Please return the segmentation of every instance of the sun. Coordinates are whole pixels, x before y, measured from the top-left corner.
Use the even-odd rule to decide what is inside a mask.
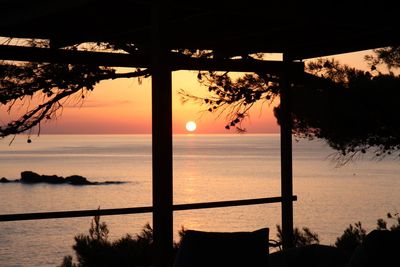
[[[196,130],[197,126],[195,122],[193,121],[188,121],[186,124],[186,130],[190,132],[192,132]]]

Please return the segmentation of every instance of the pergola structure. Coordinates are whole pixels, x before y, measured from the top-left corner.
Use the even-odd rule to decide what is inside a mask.
[[[284,248],[291,247],[293,231],[293,205],[292,172],[292,151],[290,101],[291,77],[303,74],[303,59],[331,55],[400,44],[399,30],[400,22],[397,17],[397,9],[391,7],[391,1],[381,1],[377,4],[363,1],[296,1],[292,0],[272,1],[257,1],[253,0],[226,2],[222,1],[136,0],[60,0],[54,1],[0,0],[2,14],[0,18],[0,37],[45,39],[50,41],[50,48],[38,48],[4,45],[0,45],[0,60],[10,60],[86,64],[121,67],[145,67],[151,70],[152,80],[153,206],[140,208],[24,214],[0,215],[1,221],[54,218],[135,213],[140,212],[152,212],[156,258],[155,267],[170,266],[173,240],[172,226],[174,210],[205,208],[278,202],[282,202],[282,221]],[[171,72],[175,70],[207,70],[275,73],[282,77],[281,107],[282,111],[281,134],[281,196],[273,198],[207,203],[173,205],[172,142],[172,117]],[[132,50],[131,54],[76,51],[66,50],[62,47],[86,42],[108,42],[129,44]],[[246,55],[255,53],[283,53],[283,61],[278,62],[247,59]],[[176,52],[187,49],[213,51],[213,58],[187,58]]]

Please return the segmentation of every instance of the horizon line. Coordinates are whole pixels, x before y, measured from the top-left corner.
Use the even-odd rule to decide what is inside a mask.
[[[73,135],[148,135],[152,136],[152,133],[42,133],[38,135],[39,134],[28,134],[22,133],[15,136],[23,136],[38,137],[42,136]],[[277,135],[281,134],[279,132],[259,133],[250,133],[246,132],[242,133],[238,133],[234,132],[236,133],[174,133],[171,135],[184,135],[188,136],[207,135],[259,135]],[[15,135],[11,135],[13,136],[9,136],[3,137],[3,139],[11,137],[14,137]]]

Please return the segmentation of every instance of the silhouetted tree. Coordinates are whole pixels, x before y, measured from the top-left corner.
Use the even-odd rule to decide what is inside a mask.
[[[371,66],[371,71],[363,71],[341,64],[335,60],[321,59],[310,62],[306,67],[306,73],[302,79],[297,78],[292,80],[292,120],[293,132],[297,137],[312,139],[318,138],[326,140],[330,146],[340,152],[338,159],[350,160],[355,155],[364,153],[368,150],[373,151],[376,157],[384,157],[400,149],[400,119],[397,108],[400,94],[400,77],[392,72],[385,74],[379,71],[377,66],[384,64],[391,68],[398,67],[400,63],[399,48],[386,48],[375,50],[375,55],[366,56],[367,60]],[[205,97],[199,97],[183,91],[180,92],[183,102],[190,101],[205,105],[207,112],[226,114],[228,122],[225,129],[235,128],[240,132],[244,131],[242,123],[255,103],[261,101],[270,103],[278,96],[281,89],[280,77],[264,74],[247,74],[235,80],[230,77],[228,73],[200,72],[198,78],[201,83],[208,87],[210,95]],[[280,124],[280,108],[279,103],[274,109],[275,116]]]
[[[0,126],[0,138],[5,136],[18,134],[23,132],[30,131],[33,127],[38,126],[40,131],[40,124],[48,120],[52,120],[59,117],[64,106],[70,102],[78,103],[83,102],[87,94],[93,90],[96,84],[103,80],[122,78],[128,78],[137,77],[141,78],[150,76],[149,70],[136,69],[130,72],[119,73],[113,68],[90,65],[68,64],[44,63],[37,62],[17,63],[10,61],[2,61],[0,64],[0,108],[9,112],[13,110],[23,110],[21,115],[13,119],[9,122]],[[99,43],[93,44],[75,45],[63,48],[69,50],[76,50],[117,51],[134,52],[136,48],[126,44],[108,44]],[[48,47],[49,43],[45,41],[29,40],[26,44],[33,47]]]
[[[392,73],[384,74],[378,72],[374,74],[341,65],[333,60],[319,60],[308,65],[308,71],[332,82],[332,85],[322,86],[316,84],[293,89],[293,109],[293,131],[298,137],[315,138],[321,138],[327,141],[330,146],[338,151],[348,159],[359,153],[364,153],[368,150],[373,151],[376,157],[384,157],[400,149],[400,120],[397,109],[400,92],[400,77]],[[279,122],[279,106],[275,110]]]

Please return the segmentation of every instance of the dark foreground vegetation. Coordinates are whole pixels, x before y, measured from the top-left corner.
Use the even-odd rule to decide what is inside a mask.
[[[109,230],[105,222],[101,222],[99,216],[95,216],[92,221],[88,234],[80,234],[74,237],[75,243],[73,246],[76,256],[76,263],[71,255],[64,257],[63,261],[59,267],[120,266],[143,267],[152,266],[153,240],[153,232],[150,225],[146,224],[140,233],[135,235],[128,234],[114,241],[108,239]],[[400,218],[398,213],[395,214],[387,213],[387,219],[378,219],[376,229],[368,234],[361,222],[351,224],[344,231],[342,235],[337,238],[334,245],[317,247],[320,242],[318,234],[306,227],[294,229],[294,244],[297,249],[296,253],[305,253],[310,255],[310,251],[314,251],[313,257],[317,257],[316,253],[330,253],[332,256],[332,250],[335,249],[335,255],[341,255],[342,259],[335,259],[338,261],[349,262],[349,266],[369,266],[368,263],[357,265],[364,256],[365,251],[374,251],[380,255],[383,253],[385,257],[382,262],[390,262],[393,255],[389,254],[392,248],[393,252],[399,246],[398,241],[396,247],[392,247],[392,239],[388,239],[386,235],[381,236],[380,233],[396,233],[396,242],[400,237]],[[270,256],[274,255],[279,256],[281,249],[282,233],[281,228],[278,224],[276,240],[269,240],[271,246],[275,247],[276,251],[271,253]],[[382,241],[387,243],[382,246],[374,245],[375,241]],[[180,241],[174,244],[174,248],[175,252],[180,248]],[[180,238],[184,237],[186,231],[183,227],[180,233]],[[363,244],[369,239],[370,241],[367,247]],[[308,248],[308,250],[300,250],[304,248]],[[309,265],[312,266],[321,266],[319,265]],[[383,252],[379,250],[386,250]],[[295,256],[298,258],[302,256]]]

